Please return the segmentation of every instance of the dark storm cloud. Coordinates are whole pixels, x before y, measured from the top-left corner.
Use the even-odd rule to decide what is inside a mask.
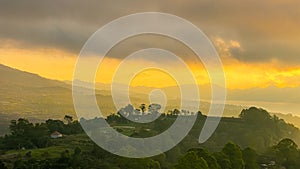
[[[127,0],[111,1],[112,0],[90,1],[69,0],[65,1],[49,0],[42,1],[38,0],[30,1],[6,1],[2,0],[0,3],[0,38],[17,40],[27,47],[53,47],[70,51],[77,54],[89,36],[99,28],[110,21],[121,16],[138,12],[152,11],[165,12],[177,15],[189,20],[200,28],[211,38],[220,37],[226,40],[232,40],[239,41],[244,51],[233,52],[233,57],[246,62],[267,61],[275,59],[284,62],[295,63],[299,63],[300,59],[300,48],[298,47],[300,43],[300,1],[296,0],[268,0],[264,1],[254,0],[247,0],[243,1],[233,0],[218,1],[214,0],[193,0],[189,1],[183,0],[174,0],[162,1],[158,0],[148,1]],[[131,45],[139,48],[144,48],[140,40]],[[110,57],[118,57],[116,53]]]

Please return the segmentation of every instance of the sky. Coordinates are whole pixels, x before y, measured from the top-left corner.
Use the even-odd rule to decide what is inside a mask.
[[[66,80],[72,80],[73,72],[79,52],[89,37],[102,26],[119,17],[139,12],[163,12],[173,14],[188,20],[202,30],[214,44],[222,60],[225,72],[227,88],[231,90],[247,91],[254,88],[265,89],[272,87],[280,89],[289,88],[299,91],[300,83],[300,0],[247,0],[243,1],[233,0],[218,1],[214,0],[157,0],[149,1],[127,0],[118,0],[84,1],[74,0],[58,1],[54,0],[9,1],[0,0],[0,63],[19,69],[35,73],[51,79]],[[202,64],[191,51],[175,40],[153,35],[148,35],[126,39],[111,50],[100,65],[97,76],[97,82],[107,83],[111,82],[116,68],[126,56],[137,50],[149,47],[157,47],[167,49],[178,55],[187,63],[194,74],[199,85],[209,84],[209,79],[207,73]],[[142,86],[163,87],[176,85],[173,79],[163,73],[156,70],[147,70],[138,74],[131,85],[136,86]],[[164,60],[159,63],[170,67],[175,73],[180,74],[180,69],[170,60]],[[137,60],[130,64],[135,65],[140,64],[147,65],[149,60]],[[279,102],[290,102],[284,98]],[[266,95],[271,94],[266,91]]]

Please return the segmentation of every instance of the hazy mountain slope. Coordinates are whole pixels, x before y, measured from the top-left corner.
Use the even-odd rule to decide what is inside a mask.
[[[59,109],[64,106],[70,106],[70,100],[66,105],[66,101],[71,99],[70,87],[64,83],[59,81],[51,80],[43,78],[38,75],[13,69],[3,65],[0,65],[0,101],[1,105],[0,108],[0,112],[5,113],[12,113],[37,112],[43,113],[44,110],[47,113],[51,113],[53,109]],[[56,105],[62,105],[57,107]],[[45,110],[46,107],[49,110]],[[55,104],[52,106],[50,105]]]
[[[38,75],[14,69],[0,64],[0,135],[2,130],[6,130],[10,120],[20,117],[24,117],[36,122],[51,118],[56,118],[60,119],[64,117],[64,115],[68,114],[76,117],[73,106],[71,84],[59,81],[46,79]],[[110,93],[108,85],[100,84],[96,84],[97,90],[97,95],[98,103],[102,111],[105,116],[116,112]],[[153,89],[148,87],[131,87],[130,99],[136,108],[142,103],[148,104],[148,93]],[[180,100],[172,95],[171,94],[178,92],[176,88],[177,87],[163,88],[167,95],[171,95],[170,100],[168,100],[168,106],[166,107],[166,111],[171,109],[178,108]],[[246,106],[238,106],[234,104],[226,106],[223,116],[229,117],[233,116],[237,117],[241,111]],[[201,102],[200,109],[202,113],[207,114],[210,104],[207,102]],[[294,120],[288,116],[281,115],[281,117],[290,123],[294,123],[299,128],[300,120]],[[209,94],[206,88],[202,88],[201,98]]]
[[[278,116],[280,118],[285,120],[286,122],[294,125],[298,128],[300,128],[300,117],[298,116],[297,116],[290,114],[274,113],[274,115]]]
[[[22,71],[8,67],[4,65],[0,64],[0,82],[1,86],[6,85],[18,85],[22,86],[39,87],[45,87],[62,86],[66,86],[66,84],[62,82],[59,81],[46,79],[36,74],[31,73]]]
[[[62,82],[47,79],[43,78],[38,75],[22,71],[5,66],[0,64],[0,134],[3,134],[7,129],[10,120],[22,117],[24,117],[36,122],[43,120],[50,117],[57,118],[61,118],[63,112],[64,113],[73,112],[73,108],[71,100],[71,94],[69,86]]]
[[[65,114],[69,114],[75,116],[75,113],[73,105],[72,90],[72,86],[63,82],[47,79],[35,74],[30,73],[11,68],[0,64],[0,114],[4,114],[11,115],[16,114],[20,117],[32,118],[36,118],[44,120],[48,118],[63,118]],[[112,100],[109,100],[108,92],[105,93],[100,91],[96,91],[100,107],[102,107],[105,114],[112,113],[113,108]]]

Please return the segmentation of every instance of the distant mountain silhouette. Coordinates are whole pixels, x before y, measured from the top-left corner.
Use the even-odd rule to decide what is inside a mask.
[[[38,115],[40,116],[51,117],[51,116],[58,117],[57,114],[59,112],[63,113],[74,112],[72,107],[72,103],[71,90],[70,85],[68,85],[63,82],[47,79],[40,76],[39,75],[26,72],[11,68],[0,64],[0,103],[1,105],[0,110],[1,114],[16,114],[35,117]]]
[[[31,87],[51,87],[55,86],[66,87],[66,84],[62,82],[55,80],[50,80],[42,77],[36,74],[31,73],[23,71],[21,71],[17,69],[11,68],[7,66],[0,64],[0,80],[1,86],[6,85],[17,85]]]
[[[22,71],[0,64],[0,128],[7,125],[11,119],[15,119],[21,117],[25,117],[33,121],[39,122],[51,118],[62,119],[65,114],[71,115],[77,118],[73,107],[72,90],[71,82],[65,82],[47,79],[32,73]],[[98,83],[95,85],[97,89],[96,91],[98,103],[104,116],[117,112],[111,97],[110,86],[109,84],[104,84]],[[137,107],[142,103],[148,104],[149,93],[155,88],[139,86],[130,88],[130,98],[135,107]],[[177,87],[168,87],[161,89],[169,96],[168,105],[165,111],[179,107],[180,99],[177,98],[180,94]],[[234,103],[231,105],[226,105],[223,116],[231,117],[233,116],[237,117],[238,115],[245,106],[240,106]],[[205,99],[210,98],[209,85],[199,87],[201,99]],[[235,97],[231,96],[232,94],[229,94],[229,98],[232,97],[237,99],[242,97],[246,100],[249,99],[248,96],[252,99],[251,93],[248,95],[242,94],[242,90],[233,94]],[[201,101],[200,108],[201,112],[205,114],[208,112],[210,104],[205,101]],[[290,116],[280,116],[288,122],[293,122],[296,126],[300,127],[300,120],[291,120],[299,117],[290,118]],[[126,94],[120,91],[120,94]],[[253,97],[256,95],[254,91]]]

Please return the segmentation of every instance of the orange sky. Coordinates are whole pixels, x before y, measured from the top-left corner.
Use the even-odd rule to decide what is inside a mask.
[[[232,89],[245,89],[257,87],[266,87],[270,85],[275,85],[279,87],[295,87],[300,86],[300,67],[294,67],[284,66],[275,60],[267,63],[245,63],[237,60],[230,56],[229,47],[241,48],[239,42],[233,40],[226,42],[220,38],[216,38],[214,42],[221,56],[224,66],[226,77],[227,88]],[[35,73],[50,79],[67,80],[72,80],[73,70],[76,63],[77,55],[57,49],[41,49],[43,48],[30,49],[20,48],[8,41],[7,44],[0,48],[0,63],[12,67],[22,70]],[[133,80],[131,85],[136,86],[142,86],[163,87],[176,85],[173,79],[164,73],[154,70],[147,70],[140,73]],[[106,58],[100,65],[97,76],[97,82],[110,83],[114,72],[120,62],[120,60],[112,58]],[[188,64],[193,72],[199,85],[210,83],[206,72],[201,63],[190,62]],[[131,63],[134,64],[144,64],[147,62],[142,60]],[[180,69],[175,67],[173,72],[180,73]]]

